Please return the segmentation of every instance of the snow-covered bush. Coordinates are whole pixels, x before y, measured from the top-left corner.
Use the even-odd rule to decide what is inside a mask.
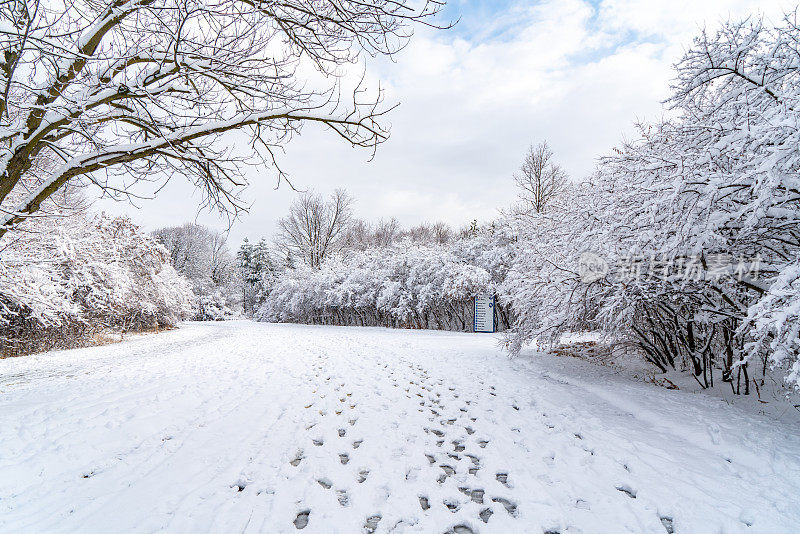
[[[166,250],[154,239],[140,231],[128,218],[120,217],[74,215],[61,218],[32,220],[20,231],[6,237],[0,261],[0,327],[3,337],[4,352],[14,353],[84,343],[86,339],[77,339],[107,328],[127,330],[172,326],[188,316],[195,302],[189,283],[170,266]]]
[[[800,82],[800,29],[788,17],[781,26],[769,29],[759,21],[726,24],[714,36],[702,35],[678,64],[671,103],[676,116],[657,124],[640,126],[640,138],[617,149],[614,155],[602,159],[595,175],[564,198],[549,213],[532,215],[519,221],[521,243],[516,261],[502,290],[520,318],[512,343],[516,349],[530,339],[553,340],[566,331],[589,327],[598,328],[613,338],[632,341],[660,368],[686,364],[705,387],[713,384],[713,370],[721,367],[724,381],[742,380],[746,391],[748,384],[747,363],[757,357],[766,365],[799,361],[797,283],[800,255]],[[589,277],[580,267],[593,257],[606,268]],[[797,362],[790,378],[800,384]]]

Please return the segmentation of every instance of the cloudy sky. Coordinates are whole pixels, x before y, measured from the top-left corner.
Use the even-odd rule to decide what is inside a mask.
[[[410,44],[392,60],[368,60],[367,77],[385,88],[387,102],[401,104],[389,117],[393,134],[371,162],[366,151],[354,149],[323,130],[308,128],[290,143],[281,162],[297,188],[312,188],[324,194],[343,186],[356,198],[355,215],[368,220],[395,217],[404,225],[441,220],[458,227],[475,218],[482,221],[495,217],[497,209],[512,203],[515,193],[511,176],[518,167],[528,145],[547,139],[571,177],[578,180],[590,173],[598,156],[606,153],[623,138],[634,135],[633,121],[659,119],[664,113],[662,102],[668,94],[672,66],[702,27],[713,28],[724,20],[758,14],[777,21],[795,2],[775,0],[560,0],[542,1],[484,0],[450,0],[443,18],[460,21],[451,31],[418,29]],[[148,230],[192,220],[225,230],[227,222],[210,213],[197,210],[201,197],[188,185],[174,179],[155,200],[140,201],[135,205],[99,202],[99,209],[129,215]],[[276,190],[274,173],[268,168],[251,168],[245,198],[252,208],[229,231],[230,244],[236,248],[245,235],[252,240],[273,235],[276,220],[284,215],[295,193],[285,185]]]

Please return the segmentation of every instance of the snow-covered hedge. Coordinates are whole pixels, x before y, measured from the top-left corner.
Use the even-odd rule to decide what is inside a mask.
[[[142,232],[128,218],[120,217],[74,215],[69,217],[33,220],[20,231],[6,236],[0,260],[0,328],[3,338],[4,352],[22,352],[81,343],[81,340],[51,339],[60,337],[88,336],[104,328],[132,330],[171,326],[188,317],[194,306],[194,297],[189,283],[170,266],[167,251],[153,238]]]
[[[496,282],[488,268],[476,264],[476,252],[463,242],[453,245],[424,245],[410,246],[404,242],[392,246],[369,248],[364,251],[352,251],[327,261],[318,269],[305,266],[289,269],[275,283],[256,316],[259,320],[327,324],[468,330],[472,322],[472,299],[478,293],[493,292]]]

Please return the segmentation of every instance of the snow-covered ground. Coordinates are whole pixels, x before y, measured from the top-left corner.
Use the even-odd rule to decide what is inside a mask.
[[[796,532],[800,521],[800,437],[797,426],[775,422],[708,397],[637,383],[575,359],[532,354],[510,361],[490,335],[234,322],[186,325],[179,330],[132,339],[119,344],[0,361],[0,532],[240,532],[393,533],[692,532]]]

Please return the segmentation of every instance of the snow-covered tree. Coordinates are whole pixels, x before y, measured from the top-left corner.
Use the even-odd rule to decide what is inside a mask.
[[[800,32],[792,15],[777,27],[767,27],[759,20],[725,24],[715,35],[702,34],[677,65],[671,103],[675,117],[657,124],[640,126],[640,138],[619,147],[614,155],[602,159],[594,176],[585,184],[578,186],[547,212],[520,222],[523,246],[504,288],[519,317],[514,347],[529,339],[553,340],[568,329],[600,328],[612,337],[636,343],[650,361],[662,368],[686,364],[704,387],[713,384],[713,371],[720,368],[723,380],[738,384],[736,391],[749,389],[748,361],[759,357],[764,365],[798,362],[796,299],[793,294],[800,255],[800,196],[798,138]],[[580,268],[594,259],[608,268],[588,275]]]
[[[26,229],[5,245],[0,260],[0,328],[3,350],[12,354],[91,343],[96,333],[109,329],[120,331],[173,326],[180,320],[187,318],[195,304],[190,284],[170,266],[168,252],[153,238],[144,233],[127,218],[70,213],[57,219],[49,218],[26,221]]]
[[[242,293],[243,311],[247,314],[252,314],[255,310],[261,304],[271,288],[278,273],[277,268],[272,259],[272,254],[265,239],[261,239],[256,245],[252,245],[246,237],[237,253],[237,265],[242,283]]]
[[[348,226],[343,238],[342,248],[356,250],[365,250],[372,247],[389,247],[401,238],[401,228],[398,220],[394,218],[389,219],[380,219],[375,225],[359,219],[353,220]]]
[[[341,82],[344,65],[356,62],[362,54],[392,54],[410,37],[409,23],[433,24],[442,3],[437,1],[371,0],[324,2],[300,0],[240,2],[224,0],[211,4],[196,1],[78,0],[66,3],[18,0],[0,6],[0,40],[3,54],[0,63],[0,237],[39,209],[44,201],[65,184],[82,176],[102,188],[109,195],[129,195],[132,181],[175,174],[187,177],[203,190],[207,204],[226,210],[240,209],[237,193],[243,184],[241,154],[232,154],[225,132],[244,130],[261,162],[274,163],[273,152],[306,123],[319,123],[354,145],[372,148],[387,138],[387,131],[379,122],[381,93],[358,86],[352,91]],[[352,99],[338,99],[344,90],[352,93]]]
[[[219,320],[236,316],[240,294],[240,281],[235,259],[228,249],[225,237],[219,232],[198,224],[188,223],[181,226],[158,229],[152,233],[167,249],[171,263],[176,270],[190,281],[197,298],[197,310],[195,314],[195,320]]]

